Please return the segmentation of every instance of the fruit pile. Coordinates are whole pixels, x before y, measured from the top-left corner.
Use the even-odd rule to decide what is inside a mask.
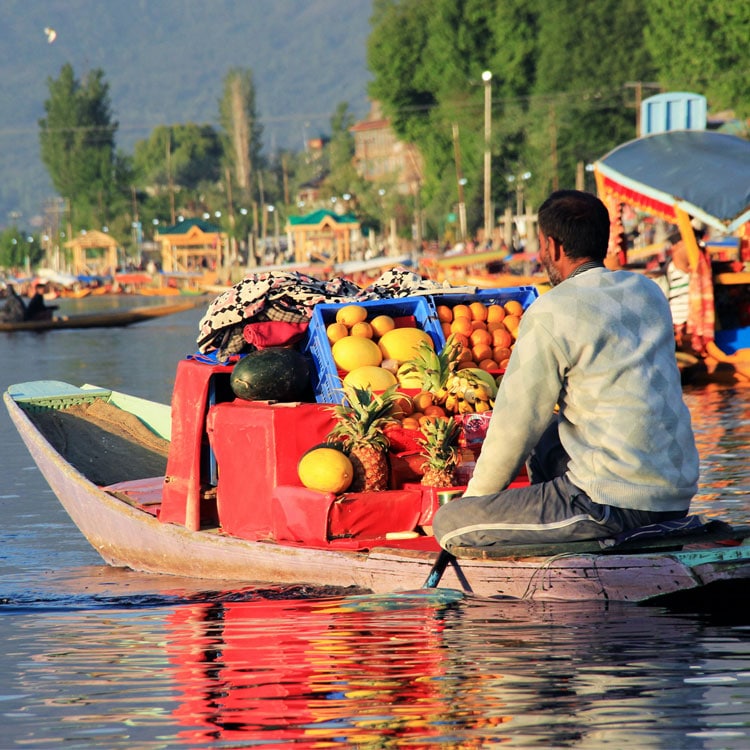
[[[510,300],[503,304],[486,304],[480,301],[475,301],[468,304],[461,303],[451,306],[444,304],[438,305],[437,313],[446,341],[452,334],[461,348],[458,358],[460,362],[471,362],[471,366],[490,371],[504,370],[506,366],[518,332],[518,328],[524,309],[518,300]]]
[[[414,356],[420,343],[434,349],[434,344],[429,334],[416,327],[397,327],[395,319],[389,315],[379,314],[369,320],[367,308],[352,303],[337,310],[335,322],[329,324],[326,329],[327,340],[331,345],[331,354],[337,369],[343,373],[343,384],[380,391],[399,383],[397,375],[400,366]]]
[[[407,429],[419,429],[434,419],[456,415],[487,412],[493,409],[499,378],[506,367],[515,342],[524,308],[518,300],[487,304],[477,300],[453,305],[440,304],[435,308],[447,343],[438,353],[429,334],[417,327],[397,327],[395,319],[382,313],[368,319],[368,308],[355,304],[345,305],[336,311],[336,320],[327,326],[326,333],[335,365],[342,376],[344,386],[353,386],[381,392],[393,386],[416,394],[401,393],[393,414]]]

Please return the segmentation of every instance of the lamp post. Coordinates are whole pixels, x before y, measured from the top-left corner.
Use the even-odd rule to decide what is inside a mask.
[[[491,154],[490,150],[491,132],[491,87],[492,73],[489,71],[484,71],[481,76],[484,83],[484,137],[485,141],[484,162],[484,222],[485,244],[491,239],[493,226],[491,200]]]

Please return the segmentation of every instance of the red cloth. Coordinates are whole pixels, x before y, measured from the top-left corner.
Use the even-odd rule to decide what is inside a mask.
[[[698,262],[696,268],[691,270],[689,281],[689,303],[686,330],[691,339],[692,348],[699,353],[704,351],[706,343],[715,339],[715,313],[712,274],[711,264],[705,252],[698,253]]]
[[[297,323],[277,321],[249,323],[243,327],[243,337],[245,341],[260,350],[268,347],[293,345],[301,339],[309,326],[308,322]]]

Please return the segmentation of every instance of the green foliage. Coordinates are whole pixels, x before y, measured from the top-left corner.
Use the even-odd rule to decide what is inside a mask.
[[[644,32],[647,47],[656,64],[660,80],[665,90],[692,91],[706,96],[710,107],[716,110],[733,109],[738,117],[750,117],[750,80],[748,73],[750,50],[747,39],[750,26],[750,4],[735,0],[651,0],[646,5],[648,23]]]
[[[37,265],[41,261],[42,251],[38,236],[28,235],[20,231],[18,227],[12,226],[0,231],[0,268],[22,270],[25,266],[27,260],[32,267]]]
[[[193,191],[206,182],[216,182],[219,178],[220,161],[223,153],[219,135],[212,126],[188,123],[183,125],[161,126],[154,129],[148,139],[135,143],[133,161],[136,178],[141,185],[167,187],[171,179],[173,186]]]
[[[527,195],[538,199],[554,185],[573,187],[579,162],[595,159],[633,134],[635,115],[628,105],[626,82],[653,77],[653,67],[638,30],[643,23],[646,0],[602,0],[594,4],[577,0],[508,0],[487,3],[483,0],[381,0],[375,4],[367,59],[375,76],[369,91],[380,100],[400,136],[417,144],[426,159],[426,179],[423,196],[428,217],[435,223],[457,201],[456,168],[452,129],[457,126],[462,175],[466,178],[465,195],[470,226],[482,223],[484,130],[484,89],[480,75],[485,70],[492,72],[492,198],[499,210],[512,201],[516,185],[507,179],[531,171]]]
[[[118,190],[116,179],[123,167],[118,163],[115,152],[115,135],[118,125],[112,120],[108,87],[102,70],[91,70],[82,82],[76,79],[72,66],[67,64],[62,67],[59,79],[48,78],[49,97],[44,104],[46,116],[39,120],[41,157],[59,194],[70,201],[73,227],[79,228],[106,223]]]

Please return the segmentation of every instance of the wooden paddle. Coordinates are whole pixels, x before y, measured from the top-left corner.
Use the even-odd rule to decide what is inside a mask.
[[[422,588],[428,589],[437,587],[449,562],[454,559],[454,556],[446,550],[442,548],[429,574],[428,575]]]

